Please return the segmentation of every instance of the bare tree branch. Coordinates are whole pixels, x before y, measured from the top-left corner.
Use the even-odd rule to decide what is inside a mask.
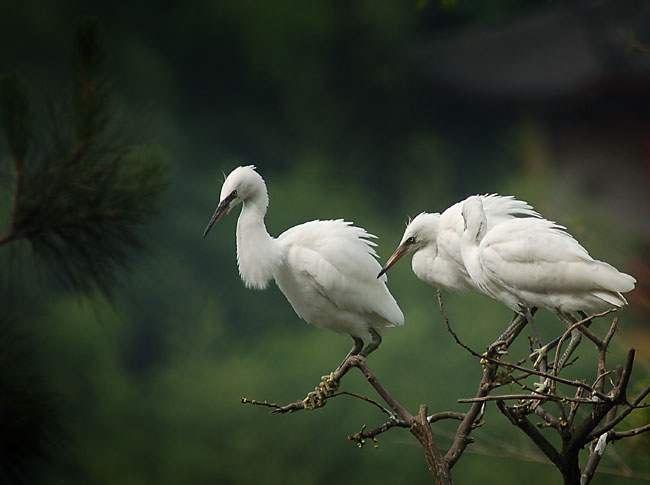
[[[431,428],[427,418],[427,405],[421,404],[417,415],[412,421],[410,431],[418,440],[424,449],[427,460],[432,474],[438,484],[451,484],[450,465],[441,452],[435,441]]]
[[[376,407],[382,412],[387,415],[392,419],[395,419],[395,415],[376,401],[367,397],[353,392],[345,391],[341,391],[328,397],[336,397],[342,395],[348,395],[359,399],[369,403]]]
[[[467,345],[462,342],[452,328],[444,311],[441,298],[439,293],[440,311],[446,323],[447,329],[455,340],[457,344],[465,349],[474,356],[497,366],[501,366],[510,369],[517,370],[529,375],[535,375],[570,386],[583,388],[591,394],[596,396],[605,401],[611,400],[611,398],[597,391],[592,387],[588,385],[584,382],[575,380],[573,381],[561,378],[557,376],[520,366],[493,358],[486,354],[480,354]],[[597,314],[595,316],[602,316],[610,313],[609,309],[608,311]]]
[[[492,401],[496,401],[517,400],[522,401],[526,400],[547,401],[570,402],[594,405],[601,404],[597,401],[582,399],[578,399],[540,393],[536,393],[534,394],[518,394],[489,396],[470,398],[461,398],[456,401],[459,403],[470,403]]]
[[[444,459],[448,462],[450,467],[453,467],[464,451],[469,441],[468,437],[472,430],[478,417],[482,412],[484,408],[484,403],[480,402],[474,402],[470,409],[466,414],[457,430],[454,440]],[[495,366],[484,366],[482,379],[479,384],[476,397],[479,398],[487,396],[490,391],[490,382],[494,380],[498,368]],[[446,323],[448,329],[460,345],[464,346],[453,332],[448,319],[444,312],[444,308],[441,293],[438,289],[438,299],[440,311]],[[494,355],[498,355],[497,345],[493,344],[488,351],[490,353]],[[504,345],[509,345],[506,341]]]
[[[646,397],[650,394],[650,385],[648,385],[639,395],[633,402],[627,405],[625,410],[620,414],[612,421],[604,426],[600,428],[595,431],[590,435],[589,440],[592,440],[597,438],[604,433],[612,429],[627,417],[631,412],[640,407],[639,404]]]
[[[465,417],[466,413],[462,413],[447,411],[449,412],[441,412],[430,415],[427,418],[428,422],[431,424],[438,421],[446,419],[456,420],[460,420],[462,421]]]
[[[547,457],[552,462],[559,468],[562,464],[562,459],[559,453],[545,437],[540,433],[538,429],[534,426],[524,417],[515,415],[507,406],[503,401],[497,401],[497,407],[510,421],[514,425],[521,429],[537,446]]]
[[[324,377],[320,387],[316,390],[318,406],[323,405],[329,398],[346,395],[365,401],[378,409],[389,418],[384,423],[368,431],[364,425],[360,431],[347,437],[361,448],[369,438],[377,448],[377,436],[394,428],[408,429],[421,445],[436,484],[451,485],[450,471],[473,440],[470,436],[475,429],[482,425],[487,402],[493,401],[510,423],[519,428],[561,473],[565,484],[587,484],[591,481],[609,442],[634,436],[650,431],[650,422],[632,429],[617,431],[613,429],[635,409],[646,406],[642,401],[650,392],[650,384],[629,404],[626,396],[634,361],[635,351],[630,348],[624,365],[618,367],[616,378],[611,377],[614,371],[607,368],[607,351],[618,327],[618,319],[614,318],[604,338],[600,338],[586,328],[591,321],[611,313],[612,309],[588,316],[580,312],[583,318],[572,325],[560,338],[552,367],[539,369],[525,367],[526,357],[515,364],[501,360],[527,324],[532,326],[532,312],[527,311],[515,316],[507,330],[481,354],[461,341],[452,328],[444,309],[441,293],[437,292],[440,312],[450,333],[458,345],[480,360],[482,367],[482,375],[474,397],[458,399],[459,403],[472,404],[466,413],[452,411],[433,413],[427,417],[427,406],[421,403],[418,414],[413,415],[396,400],[379,381],[362,357],[352,356],[335,373]],[[567,379],[559,376],[571,362],[559,368],[562,343],[578,328],[597,349],[596,377],[591,386],[586,379]],[[363,395],[346,391],[334,392],[343,376],[354,366],[361,372],[386,405]],[[445,419],[460,421],[449,450],[443,455],[436,441],[430,424]],[[281,406],[273,403],[252,401],[242,398],[242,402],[271,408],[271,414],[292,412],[311,408],[313,402],[307,400],[299,401]],[[549,427],[557,431],[561,439],[562,447],[557,447],[539,430]],[[492,395],[492,391],[512,383],[525,392]],[[572,397],[558,392],[558,383],[576,389]],[[586,463],[581,471],[579,455],[587,444],[589,452]],[[539,376],[540,380],[534,389],[526,379]],[[589,406],[584,416],[578,414],[579,407],[585,405]],[[617,406],[624,409],[617,417]],[[506,401],[516,401],[509,406]]]
[[[609,433],[609,437],[608,441],[613,441],[628,437],[634,436],[650,431],[650,423],[645,424],[645,425],[632,429],[624,431],[612,431]]]
[[[361,430],[353,435],[349,435],[348,439],[355,442],[359,448],[363,447],[366,439],[372,439],[375,449],[378,445],[376,438],[379,434],[383,433],[394,427],[410,428],[410,424],[403,420],[395,419],[391,419],[380,426],[367,432],[365,430],[366,426],[364,425]]]

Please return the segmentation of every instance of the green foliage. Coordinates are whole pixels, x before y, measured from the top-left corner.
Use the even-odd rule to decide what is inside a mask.
[[[56,397],[44,382],[42,374],[34,363],[34,352],[32,339],[25,330],[19,327],[16,321],[11,321],[4,317],[0,321],[0,483],[21,482],[26,480],[30,468],[36,460],[42,459],[48,455],[48,446],[52,445],[54,436],[61,432],[61,426],[56,413]]]
[[[50,116],[38,126],[31,115],[26,89],[14,74],[0,79],[0,117],[14,173],[13,182],[2,188],[12,191],[7,232],[0,240],[0,246],[23,240],[28,241],[37,260],[55,276],[67,281],[77,291],[97,290],[110,297],[115,281],[123,271],[132,268],[136,253],[144,249],[140,228],[155,212],[167,178],[161,150],[153,144],[136,143],[125,135],[128,128],[120,116],[110,87],[101,74],[101,59],[94,26],[86,22],[79,30],[77,40],[77,78],[71,93],[65,92],[55,99]],[[31,478],[36,460],[49,457],[54,442],[64,442],[66,434],[59,425],[61,405],[42,380],[52,380],[51,374],[44,379],[32,347],[36,347],[34,337],[24,330],[25,318],[8,321],[3,314],[0,318],[0,483],[21,482]],[[2,299],[3,312],[24,316],[32,312],[32,303],[15,297],[23,293],[22,278],[14,277],[6,282],[9,286]],[[10,251],[7,259],[11,260],[18,251]]]
[[[27,117],[28,117],[28,101],[24,91],[16,75],[5,75],[0,80],[0,118],[14,163],[15,170],[21,170],[27,154],[30,136]]]
[[[64,97],[56,100],[52,119],[41,131],[38,145],[27,137],[26,118],[26,97],[15,80],[6,80],[3,85],[3,118],[6,134],[16,165],[17,174],[15,186],[16,198],[11,227],[11,239],[25,239],[29,241],[34,253],[56,276],[63,277],[77,290],[86,291],[96,289],[108,295],[120,271],[132,267],[136,253],[145,247],[138,232],[140,226],[155,213],[159,196],[166,185],[166,169],[162,163],[160,150],[153,144],[136,144],[125,135],[128,126],[118,117],[117,106],[108,84],[100,74],[101,57],[93,25],[85,24],[79,29],[77,40],[77,78],[72,101]],[[32,155],[28,163],[21,163],[28,149]]]

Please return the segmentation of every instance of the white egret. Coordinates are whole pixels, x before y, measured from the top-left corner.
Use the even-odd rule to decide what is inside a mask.
[[[636,281],[632,276],[622,273],[607,263],[593,259],[583,247],[561,226],[542,218],[515,218],[489,228],[482,198],[474,196],[464,202],[462,211],[465,227],[461,243],[461,252],[466,269],[474,284],[482,291],[515,311],[520,311],[522,304],[529,307],[536,306],[564,315],[576,311],[599,311],[614,307],[621,307],[628,304],[622,294],[633,289]]]
[[[236,234],[238,268],[243,281],[248,288],[265,289],[272,278],[289,301],[295,312],[305,321],[315,326],[351,336],[355,344],[347,356],[359,354],[365,358],[381,344],[381,337],[378,331],[384,327],[401,326],[404,322],[404,315],[386,286],[386,279],[377,280],[376,275],[380,269],[373,243],[368,239],[376,237],[344,220],[316,220],[304,223],[289,229],[276,238],[269,235],[264,222],[269,200],[265,182],[252,166],[240,166],[233,170],[223,183],[219,203],[204,233],[204,238],[217,221],[241,202],[243,206],[238,220]]]
[[[442,214],[423,212],[410,221],[397,248],[379,274],[381,276],[404,255],[415,251],[412,260],[412,268],[417,277],[427,283],[440,289],[459,291],[465,290],[469,286],[481,291],[473,282],[466,271],[461,254],[461,238],[464,226],[462,214],[463,200],[446,209]],[[493,194],[480,196],[484,203],[489,228],[519,216],[539,216],[530,205],[511,196],[501,196]]]
[[[570,312],[595,312],[614,307],[618,308],[628,304],[622,294],[633,290],[636,282],[632,276],[622,273],[607,263],[593,259],[588,253],[562,226],[542,218],[515,218],[490,228],[482,199],[476,196],[466,199],[461,212],[466,225],[461,242],[461,252],[466,269],[474,284],[484,293],[501,302],[516,312],[521,312],[530,307],[542,307],[554,313],[569,327],[576,322]],[[558,372],[580,341],[581,333],[575,329],[568,347],[558,364]],[[535,363],[536,367],[548,349],[557,344],[556,340],[534,352],[539,355]]]

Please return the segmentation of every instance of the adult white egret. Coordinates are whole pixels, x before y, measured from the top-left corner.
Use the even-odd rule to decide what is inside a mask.
[[[238,266],[241,278],[248,288],[264,289],[273,278],[298,315],[309,324],[353,337],[354,345],[347,356],[359,354],[365,358],[381,344],[381,336],[377,331],[385,327],[398,326],[404,324],[404,315],[386,286],[386,279],[377,280],[376,275],[380,269],[373,243],[368,239],[376,237],[344,220],[316,220],[304,223],[289,229],[276,238],[269,235],[264,222],[269,200],[265,182],[252,165],[234,168],[223,183],[219,203],[203,235],[204,238],[217,221],[239,203],[243,205],[238,221],[236,233]]]
[[[542,307],[554,313],[569,327],[576,322],[570,312],[595,312],[614,307],[618,308],[628,304],[622,294],[633,290],[636,282],[632,276],[622,273],[607,263],[593,259],[588,253],[562,226],[542,218],[515,218],[490,228],[487,219],[482,198],[474,196],[467,199],[463,204],[462,213],[465,224],[461,242],[461,252],[466,269],[474,284],[484,293],[501,302],[516,312],[532,307]],[[560,360],[556,372],[562,367],[582,338],[577,328],[573,333],[567,349]],[[539,355],[535,363],[536,367],[549,348],[556,345],[556,340],[534,352]]]
[[[461,237],[463,233],[464,225],[462,214],[463,200],[447,208],[442,214],[422,212],[407,225],[400,243],[378,275],[381,276],[402,257],[408,253],[415,252],[412,259],[412,269],[418,278],[437,288],[455,291],[465,290],[469,286],[481,291],[473,282],[466,271],[461,254]],[[539,217],[530,205],[511,196],[502,196],[495,194],[478,196],[483,200],[489,228],[519,216]]]

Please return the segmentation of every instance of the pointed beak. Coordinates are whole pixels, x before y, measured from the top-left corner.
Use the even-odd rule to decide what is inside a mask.
[[[379,278],[383,275],[401,258],[408,252],[409,246],[405,244],[400,244],[402,245],[398,246],[385,265],[378,274],[377,278]]]
[[[212,217],[203,234],[204,239],[214,224],[220,220],[223,216],[229,212],[230,208],[230,204],[234,198],[231,194],[220,202],[215,211]]]

